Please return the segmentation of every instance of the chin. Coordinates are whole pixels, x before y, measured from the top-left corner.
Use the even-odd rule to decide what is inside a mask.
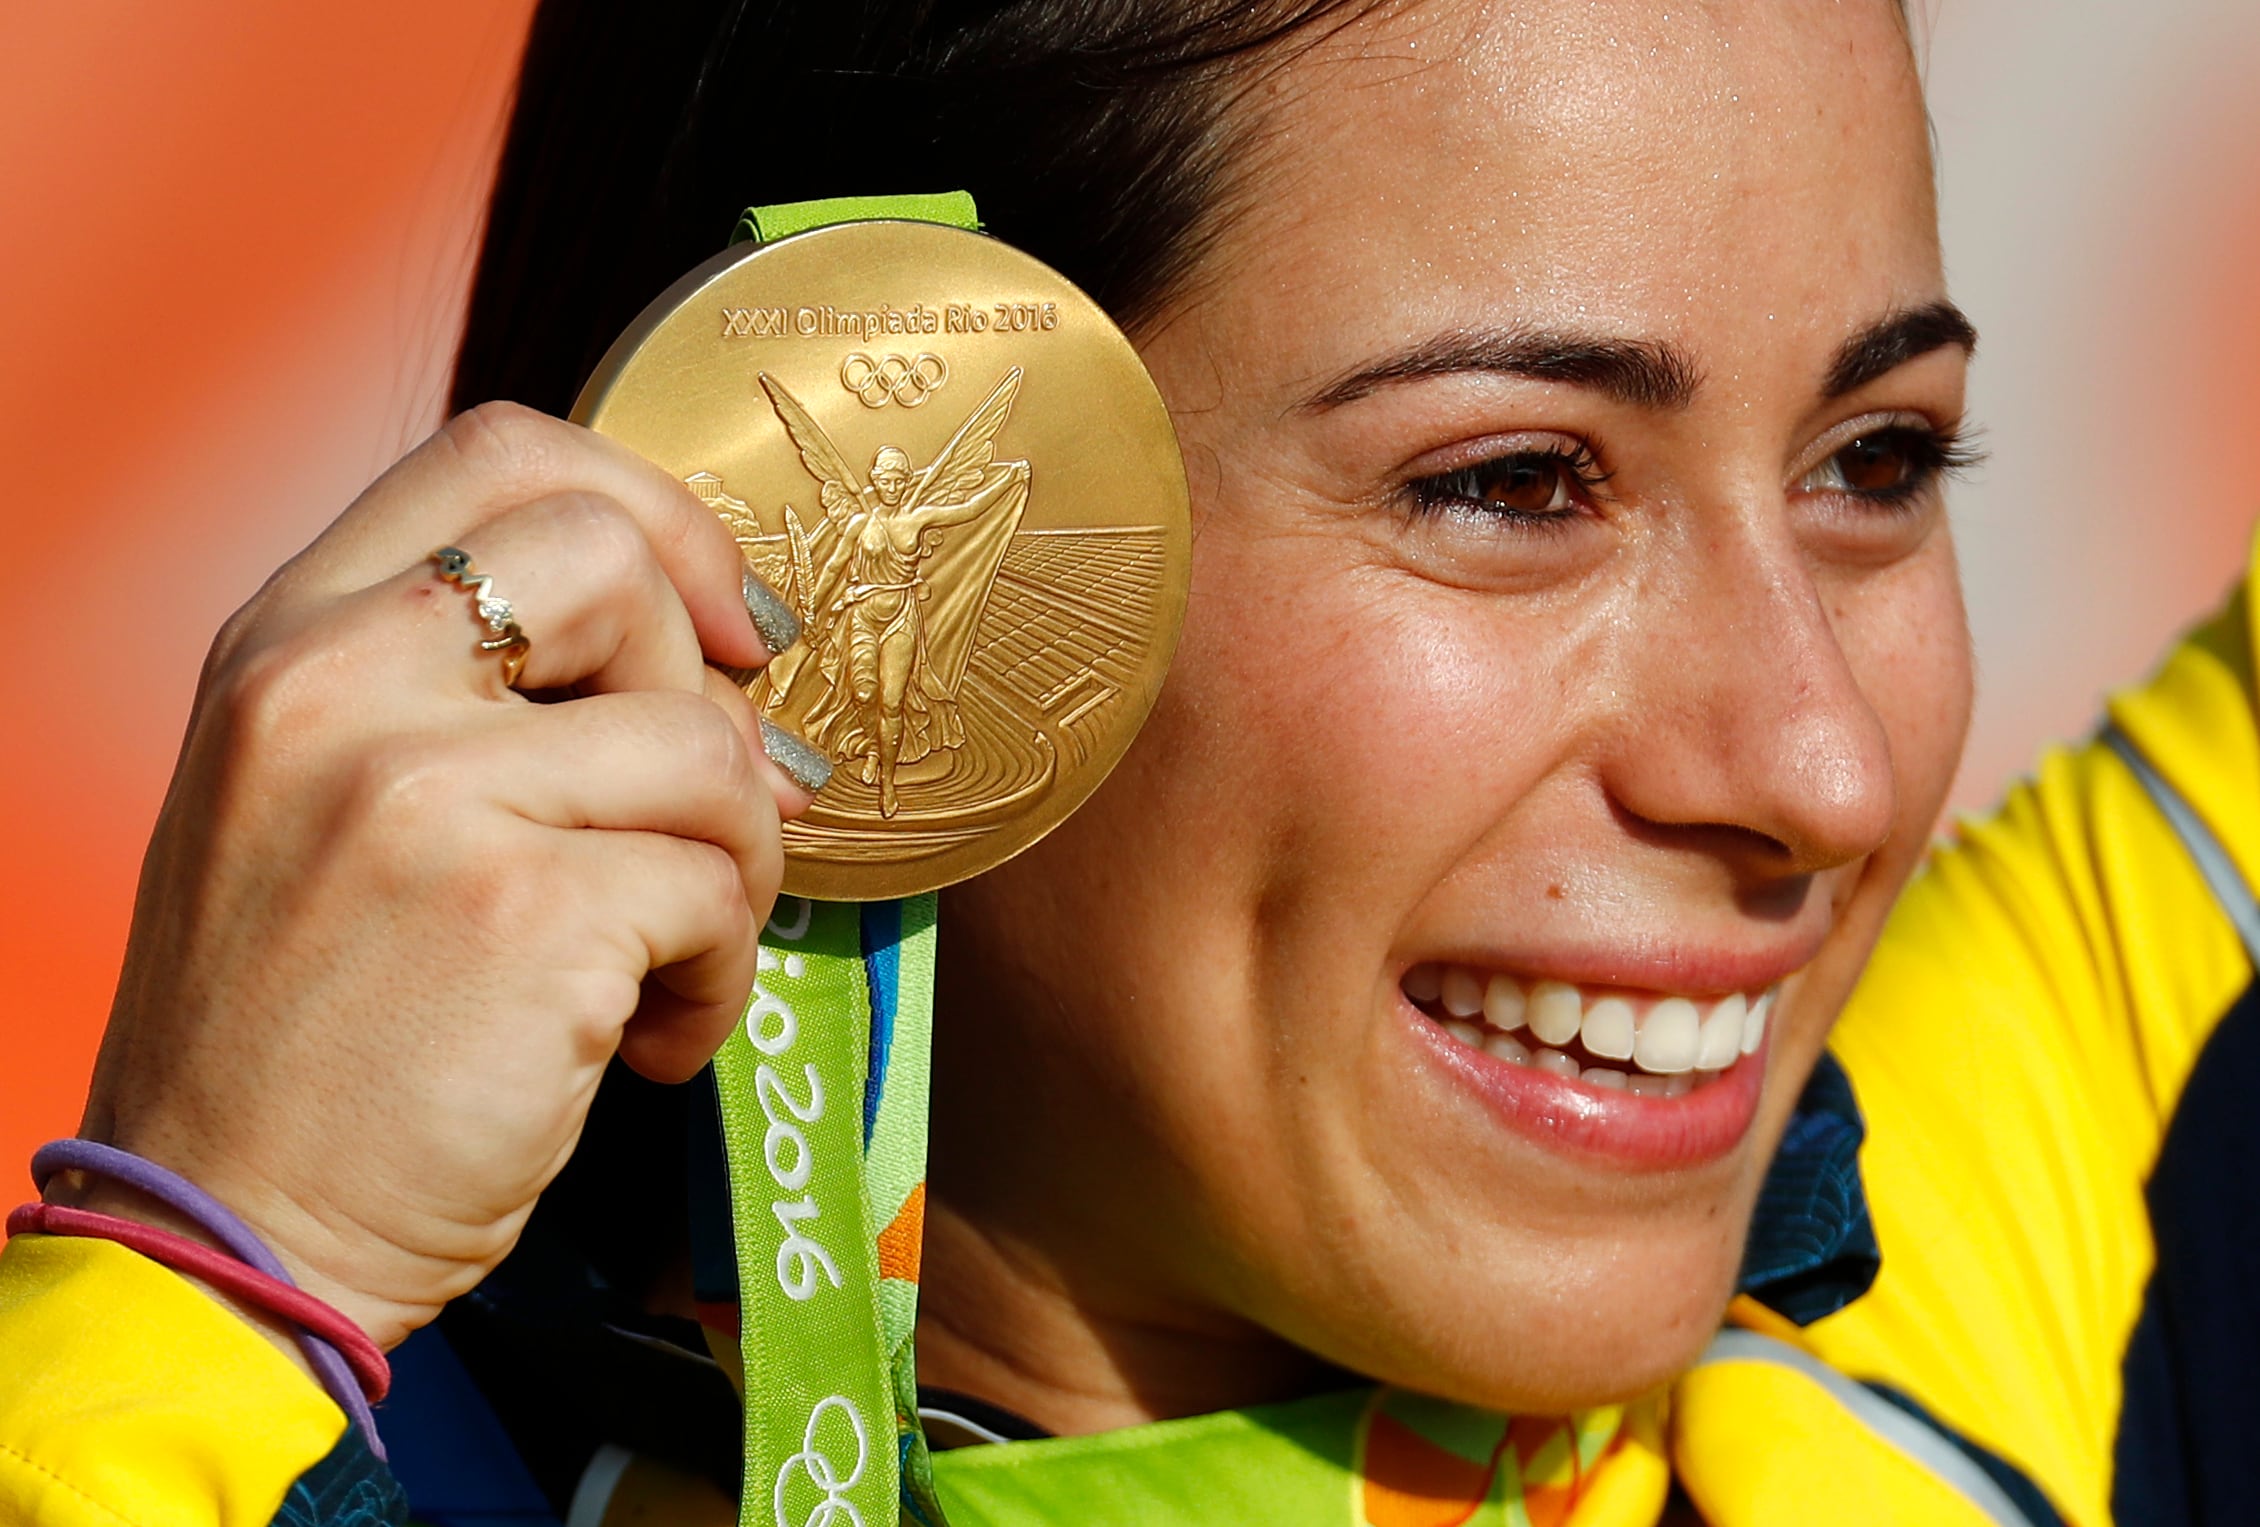
[[[1342,1192],[1359,1239],[1352,1276],[1311,1278],[1274,1266],[1308,1317],[1283,1324],[1275,1302],[1265,1324],[1345,1369],[1403,1387],[1505,1412],[1548,1415],[1630,1400],[1668,1384],[1701,1358],[1733,1299],[1758,1190],[1826,1036],[1826,1013],[1814,1020],[1804,971],[1738,1001],[1712,998],[1713,1040],[1686,1053],[1715,1063],[1673,1072],[1684,1081],[1640,1089],[1537,1068],[1493,1027],[1470,1041],[1477,1014],[1446,1009],[1442,984],[1416,974],[1402,1009],[1390,1015],[1407,1092],[1389,1088],[1359,1161],[1343,1161],[1338,1181],[1370,1185]],[[1559,1015],[1542,1019],[1566,1055],[1582,1047]],[[1683,1046],[1648,1052],[1660,1066],[1679,1067]],[[1598,1035],[1603,1053],[1621,1048],[1615,1035]],[[1472,1007],[1463,981],[1451,1006]],[[1494,998],[1493,1017],[1512,1016],[1511,1006]],[[1603,1007],[1604,1026],[1622,1018]]]
[[[1320,1296],[1331,1308],[1280,1324],[1278,1303],[1271,1308],[1273,1329],[1345,1370],[1389,1384],[1509,1414],[1558,1414],[1632,1400],[1668,1384],[1695,1363],[1718,1330],[1735,1289],[1749,1203],[1704,1202],[1659,1224],[1596,1222],[1575,1235],[1549,1239],[1518,1231],[1475,1239],[1439,1237],[1435,1253],[1413,1266],[1369,1270],[1368,1284],[1398,1289],[1397,1297],[1347,1301],[1336,1290]]]

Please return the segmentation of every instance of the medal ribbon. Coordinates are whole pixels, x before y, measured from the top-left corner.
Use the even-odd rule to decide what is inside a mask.
[[[740,1527],[884,1527],[901,1520],[941,1527],[917,1407],[913,1338],[923,1214],[936,900],[930,895],[858,906],[783,897],[762,933],[759,970],[743,1019],[715,1058],[738,1278],[745,1432]],[[832,223],[874,219],[923,220],[977,229],[971,197],[952,195],[842,199],[751,209],[735,239],[773,240]]]

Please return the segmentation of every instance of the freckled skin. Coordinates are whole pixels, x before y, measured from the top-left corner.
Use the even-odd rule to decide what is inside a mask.
[[[1837,346],[1866,323],[1944,295],[1920,90],[1889,4],[1481,4],[1433,0],[1366,19],[1282,68],[1257,99],[1267,118],[1248,199],[1185,300],[1140,338],[1184,442],[1197,513],[1191,604],[1168,690],[1128,759],[1086,807],[1041,846],[944,898],[924,1373],[1073,1432],[1281,1397],[1359,1373],[1510,1410],[1554,1410],[1633,1396],[1684,1368],[1718,1325],[1757,1187],[1791,1105],[1945,797],[1967,719],[1971,667],[1953,554],[1938,495],[1894,517],[1804,487],[1848,422],[1881,414],[1958,420],[1966,357],[1940,349],[1832,402],[1820,386]],[[1571,951],[1742,951],[1819,948],[1783,992],[1756,1126],[1720,1160],[1652,1172],[1566,1158],[1508,1130],[1428,1061],[1395,984],[1408,963],[1477,948],[1529,976]],[[1479,325],[1574,328],[1681,346],[1703,374],[1686,410],[1647,411],[1565,384],[1472,375],[1401,385],[1327,411],[1297,406],[1326,382],[1434,332]],[[1558,530],[1413,517],[1402,484],[1532,435],[1584,442],[1611,476],[1590,511]]]

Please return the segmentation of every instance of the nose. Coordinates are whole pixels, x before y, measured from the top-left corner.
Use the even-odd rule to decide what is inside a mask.
[[[1674,596],[1646,602],[1623,673],[1622,707],[1604,763],[1605,784],[1619,807],[1669,836],[1747,861],[1743,868],[1769,876],[1809,874],[1858,860],[1883,844],[1896,818],[1896,788],[1889,736],[1864,684],[1883,680],[1858,670],[1846,638],[1857,638],[1857,590],[1839,614],[1789,536],[1773,536],[1755,515],[1717,527],[1672,583]]]

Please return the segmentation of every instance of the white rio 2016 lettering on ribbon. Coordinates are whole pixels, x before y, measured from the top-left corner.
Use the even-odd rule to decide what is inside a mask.
[[[776,1527],[832,1527],[843,1518],[852,1527],[865,1527],[860,1512],[844,1495],[860,1481],[868,1461],[868,1431],[858,1408],[844,1396],[834,1395],[820,1401],[812,1410],[805,1430],[803,1450],[786,1459],[778,1472],[773,1493],[773,1510]],[[817,1432],[826,1412],[836,1409],[844,1415],[855,1436],[855,1461],[844,1478],[833,1461],[818,1445]],[[798,1469],[823,1496],[802,1522],[796,1525],[788,1515],[785,1498],[789,1481]]]
[[[775,1184],[789,1196],[772,1202],[772,1212],[786,1236],[775,1258],[780,1290],[796,1301],[806,1301],[819,1290],[819,1273],[834,1289],[841,1286],[841,1276],[829,1251],[799,1228],[821,1215],[813,1194],[806,1191],[814,1169],[813,1152],[802,1125],[814,1125],[825,1116],[825,1091],[814,1063],[803,1063],[805,1101],[795,1099],[783,1073],[765,1061],[755,1068],[755,1093],[768,1124],[763,1141],[763,1161]],[[800,1019],[789,1001],[763,987],[758,976],[745,1022],[749,1042],[766,1057],[779,1058],[797,1042]],[[808,901],[795,899],[800,913],[796,924],[783,921],[787,900],[781,899],[768,931],[786,942],[807,936],[814,912]],[[782,971],[788,978],[799,980],[806,968],[802,955],[759,949],[758,972]]]

